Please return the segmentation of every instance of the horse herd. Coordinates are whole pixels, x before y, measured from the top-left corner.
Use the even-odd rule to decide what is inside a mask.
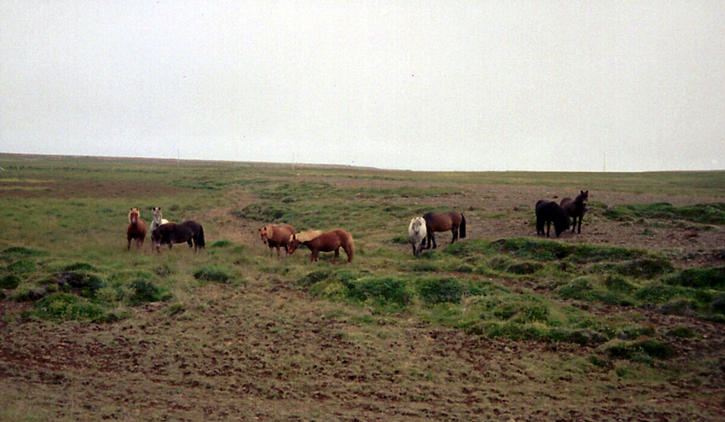
[[[268,224],[257,230],[260,238],[270,249],[270,255],[276,247],[278,258],[283,247],[286,255],[292,255],[301,244],[307,246],[311,252],[310,261],[318,261],[319,252],[334,252],[333,263],[338,258],[340,247],[346,252],[348,262],[352,261],[354,254],[354,243],[352,235],[345,230],[337,229],[325,232],[318,230],[308,230],[297,233],[291,224]],[[436,248],[435,232],[451,231],[452,237],[451,244],[460,238],[466,238],[466,220],[463,214],[453,211],[441,213],[430,212],[412,219],[407,229],[414,256],[418,256],[423,249]],[[551,224],[553,223],[557,237],[571,226],[573,231],[577,230],[581,234],[581,226],[588,199],[588,191],[582,191],[575,199],[565,198],[558,204],[552,201],[539,200],[535,207],[537,235],[545,235],[549,237]],[[163,219],[160,207],[153,207],[153,219],[150,228],[153,249],[159,252],[161,244],[167,244],[170,250],[173,244],[185,242],[196,251],[205,247],[203,227],[195,221],[189,220],[176,224]],[[146,223],[140,217],[139,208],[131,208],[129,214],[129,224],[127,228],[128,249],[130,249],[131,241],[135,240],[137,247],[142,247],[147,231]]]

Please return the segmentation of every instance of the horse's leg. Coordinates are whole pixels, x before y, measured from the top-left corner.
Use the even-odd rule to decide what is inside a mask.
[[[416,242],[415,241],[411,241],[411,244],[413,251],[414,256],[417,256]]]
[[[335,263],[339,255],[339,248],[340,247],[336,248],[334,252],[334,256],[332,262],[333,263]]]
[[[547,220],[546,223],[546,236],[548,239],[550,232],[551,221]]]
[[[127,249],[128,250],[130,250],[131,238],[132,237],[128,237],[127,240],[128,240]]]
[[[452,244],[457,240],[458,234],[458,227],[452,226],[452,230],[451,228],[452,233],[452,237],[451,244]]]
[[[437,244],[435,239],[435,235],[433,232],[431,235],[432,245],[433,243],[433,249],[435,249],[437,248]]]
[[[311,262],[315,262],[317,260],[317,256],[319,251],[317,250],[312,250],[311,257]]]
[[[580,215],[579,217],[578,228],[578,232],[580,235],[581,231],[581,227],[583,218],[583,215]]]

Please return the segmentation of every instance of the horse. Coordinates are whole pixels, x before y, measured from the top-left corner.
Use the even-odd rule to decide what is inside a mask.
[[[581,233],[581,226],[584,215],[586,211],[586,205],[588,201],[588,190],[586,191],[580,190],[580,194],[573,200],[570,198],[563,198],[560,203],[560,206],[565,209],[572,219],[572,226],[571,231],[574,232],[577,228],[577,233]],[[577,225],[577,216],[578,218],[578,228]]]
[[[153,214],[153,220],[150,226],[149,231],[152,232],[158,227],[163,224],[169,223],[170,222],[166,219],[162,218],[162,214],[161,209],[160,207],[154,207],[152,208]]]
[[[553,221],[554,224],[556,237],[569,228],[569,216],[564,208],[552,201],[538,200],[535,207],[536,219],[537,235],[545,235],[549,238],[550,230],[550,226]],[[546,232],[544,232],[544,226],[546,223]]]
[[[423,217],[426,223],[427,241],[427,249],[431,249],[431,243],[434,250],[437,246],[434,234],[436,232],[451,230],[452,234],[451,244],[455,242],[458,238],[466,238],[466,221],[463,214],[452,211],[444,213],[426,213]]]
[[[147,231],[147,227],[145,221],[140,216],[140,212],[138,208],[134,207],[130,209],[128,216],[129,220],[129,224],[127,227],[127,242],[128,240],[127,250],[130,250],[131,240],[135,240],[137,247],[140,248],[144,242]]]
[[[339,255],[339,248],[342,247],[346,252],[348,259],[348,263],[352,261],[354,252],[354,242],[351,234],[344,230],[337,229],[323,233],[318,230],[306,231],[291,235],[289,241],[290,255],[302,244],[306,245],[311,251],[311,262],[317,261],[319,252],[329,252],[334,251],[334,257],[332,262],[334,263]]]
[[[424,242],[427,236],[426,223],[424,217],[414,217],[410,222],[408,232],[413,251],[414,256],[418,256],[424,246]]]
[[[195,252],[199,249],[203,249],[205,245],[204,235],[202,226],[193,220],[189,220],[180,224],[172,223],[167,223],[160,226],[152,232],[152,241],[156,249],[159,253],[161,244],[167,244],[170,250],[174,243],[188,243],[189,247],[194,247]]]
[[[284,247],[286,255],[290,255],[289,248],[289,244],[290,236],[295,233],[294,227],[288,224],[268,224],[257,230],[264,244],[268,245],[270,252],[270,256],[272,256],[272,248],[276,248],[278,259],[280,256],[280,247]]]

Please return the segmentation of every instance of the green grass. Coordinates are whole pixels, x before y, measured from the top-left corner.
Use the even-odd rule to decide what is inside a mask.
[[[698,223],[707,224],[725,224],[725,203],[719,203],[700,204],[677,207],[667,203],[635,204],[622,205],[605,209],[603,215],[608,218],[622,221],[633,220],[637,218],[679,220],[685,220]]]

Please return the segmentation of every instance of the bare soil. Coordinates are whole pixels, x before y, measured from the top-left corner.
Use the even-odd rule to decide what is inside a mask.
[[[269,274],[256,274],[242,289],[213,283],[199,289],[181,314],[171,315],[162,303],[135,309],[132,318],[111,324],[17,322],[0,319],[0,404],[19,419],[107,420],[460,420],[534,421],[725,420],[725,343],[721,325],[686,317],[661,315],[652,310],[638,310],[646,321],[657,327],[691,326],[700,334],[698,338],[677,340],[678,357],[644,370],[650,378],[628,378],[608,367],[582,372],[579,363],[587,360],[596,350],[576,345],[492,340],[396,316],[365,322],[371,311],[318,300]],[[443,201],[467,214],[469,238],[494,239],[515,236],[534,236],[533,205],[538,199],[560,199],[563,193],[530,187],[466,185],[467,193],[440,198],[399,199],[437,207]],[[564,234],[561,240],[669,251],[681,265],[722,265],[723,230],[678,226],[652,228],[642,235],[645,227],[614,221],[595,215],[586,215],[581,234]],[[231,213],[255,200],[244,192],[229,192],[226,206],[205,212],[213,235],[248,245],[252,254],[270,253],[255,236],[260,223],[234,218]],[[638,195],[590,190],[590,200],[608,204],[667,201],[677,205],[713,201],[713,197]],[[27,304],[0,300],[0,316],[15,314]],[[594,305],[589,311],[604,314],[629,312],[616,306]],[[658,365],[681,368],[671,379],[660,378]],[[110,189],[105,183],[95,187],[79,187],[86,195]],[[376,186],[412,185],[408,182],[375,181]],[[707,373],[690,371],[692,361],[709,369]],[[362,182],[352,179],[339,179],[339,186],[352,186]],[[71,186],[65,190],[71,196],[80,194]],[[140,186],[145,193],[153,194],[153,188]],[[450,239],[442,233],[440,244]]]

